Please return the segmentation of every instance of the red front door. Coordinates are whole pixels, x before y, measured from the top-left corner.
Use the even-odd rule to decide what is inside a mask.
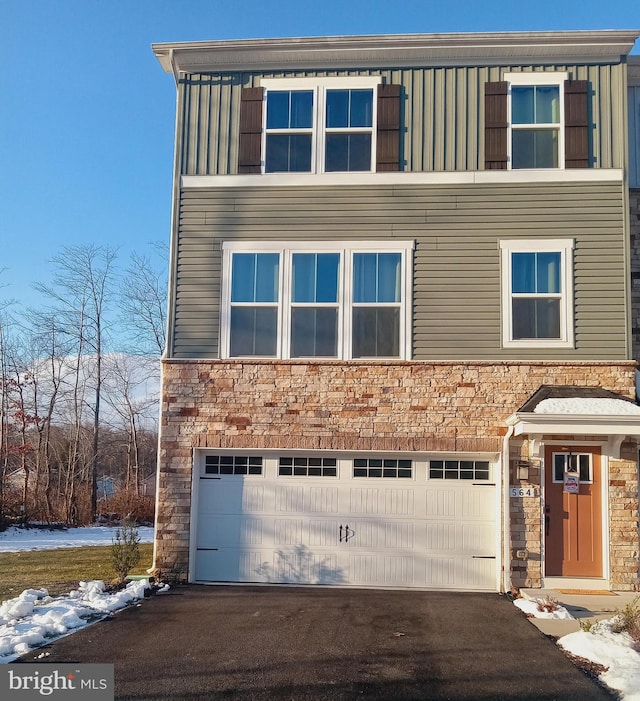
[[[586,577],[603,577],[602,550],[601,455],[598,448],[574,446],[569,448],[562,446],[547,446],[545,450],[545,498],[544,515],[545,537],[545,572],[547,576]]]

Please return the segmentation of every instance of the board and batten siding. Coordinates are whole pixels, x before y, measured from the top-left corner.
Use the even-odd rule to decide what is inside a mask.
[[[640,188],[640,85],[629,87],[629,97],[628,101],[629,115],[629,186],[632,188]]]
[[[220,311],[221,242],[237,240],[414,240],[413,360],[546,360],[601,360],[626,358],[624,244],[624,195],[621,183],[590,182],[586,183],[536,183],[503,185],[227,188],[182,190],[176,267],[173,284],[175,313],[169,356],[176,358],[218,358]],[[541,238],[574,238],[575,349],[502,349],[500,313],[500,239]]]
[[[261,77],[350,76],[381,75],[387,83],[401,85],[401,125],[403,132],[400,148],[400,170],[412,172],[463,171],[483,170],[484,159],[484,83],[500,81],[505,73],[527,71],[567,71],[571,80],[588,80],[591,148],[591,168],[620,168],[624,166],[625,122],[623,92],[625,88],[624,65],[561,65],[541,66],[527,65],[364,70],[329,72],[198,74],[181,77],[179,88],[179,122],[182,126],[178,150],[180,173],[184,175],[224,175],[237,173],[240,97],[242,88],[259,86]]]

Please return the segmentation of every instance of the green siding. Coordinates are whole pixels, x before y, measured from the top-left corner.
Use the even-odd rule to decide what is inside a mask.
[[[241,88],[259,85],[260,77],[290,77],[326,75],[382,75],[386,82],[403,85],[402,120],[404,132],[401,154],[404,170],[415,172],[442,171],[470,171],[483,169],[483,108],[484,82],[501,80],[505,72],[555,70],[568,72],[570,78],[589,82],[593,166],[604,168],[622,168],[624,163],[624,65],[596,65],[501,66],[363,70],[328,72],[204,74],[184,76],[181,81],[179,107],[183,121],[180,154],[182,175],[223,175],[236,173],[240,94]]]
[[[175,312],[172,357],[214,358],[218,356],[221,258],[221,241],[239,240],[415,239],[414,273],[413,358],[420,360],[474,360],[545,359],[568,360],[619,359],[626,358],[624,252],[624,195],[621,183],[596,182],[590,183],[432,186],[404,186],[193,189],[182,191],[175,290]],[[503,350],[500,346],[500,238],[574,238],[574,269],[576,349]]]

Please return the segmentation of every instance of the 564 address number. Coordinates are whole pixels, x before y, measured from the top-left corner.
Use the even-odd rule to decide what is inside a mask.
[[[525,497],[538,497],[537,488],[533,487],[510,487],[510,497],[522,498]]]

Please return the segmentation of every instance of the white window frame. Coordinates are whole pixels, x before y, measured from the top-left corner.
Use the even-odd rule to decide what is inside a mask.
[[[312,129],[269,130],[269,134],[280,133],[312,133],[311,174],[325,173],[325,150],[327,133],[371,133],[371,167],[369,171],[329,171],[330,173],[341,172],[350,172],[357,173],[376,172],[377,99],[377,86],[382,83],[382,76],[363,76],[359,77],[320,77],[298,78],[281,78],[261,79],[260,84],[264,89],[264,100],[261,157],[262,174],[266,173],[267,105],[268,91],[293,91],[300,90],[313,91],[313,112]],[[345,89],[372,89],[372,127],[351,127],[326,129],[326,95],[328,90],[342,90]],[[303,175],[302,172],[295,175]]]
[[[564,128],[565,123],[564,104],[564,83],[568,78],[568,72],[556,71],[553,72],[537,72],[505,73],[502,79],[508,83],[507,104],[508,132],[508,142],[507,147],[508,159],[507,163],[509,171],[513,169],[512,147],[513,139],[513,130],[553,129],[558,131],[558,168],[535,168],[530,170],[542,171],[547,170],[565,170],[565,159]],[[513,125],[512,120],[512,86],[526,87],[549,86],[548,85],[559,86],[559,107],[560,121],[556,124],[525,124]],[[526,169],[514,169],[518,170],[528,170]]]
[[[501,304],[502,326],[502,348],[574,348],[574,312],[573,259],[574,239],[528,239],[526,240],[500,240],[501,258]],[[513,339],[512,301],[512,252],[533,253],[557,252],[561,254],[560,275],[560,339]]]
[[[233,253],[280,253],[278,294],[277,345],[276,355],[267,358],[307,361],[317,358],[341,360],[352,359],[352,310],[354,306],[396,306],[400,309],[399,332],[399,356],[358,357],[354,359],[366,361],[391,359],[398,360],[409,360],[411,356],[412,263],[415,240],[393,242],[385,241],[300,241],[278,242],[250,241],[226,241],[222,243],[223,259],[223,279],[221,300],[220,357],[225,359],[238,358],[257,358],[263,356],[230,356],[231,281]],[[291,311],[294,306],[291,299],[292,262],[294,253],[336,253],[341,254],[339,276],[338,305],[338,347],[336,356],[308,356],[291,358],[290,351],[291,327]],[[353,277],[353,257],[355,253],[399,253],[401,257],[401,301],[397,303],[379,303],[368,305],[355,305],[352,301]]]

